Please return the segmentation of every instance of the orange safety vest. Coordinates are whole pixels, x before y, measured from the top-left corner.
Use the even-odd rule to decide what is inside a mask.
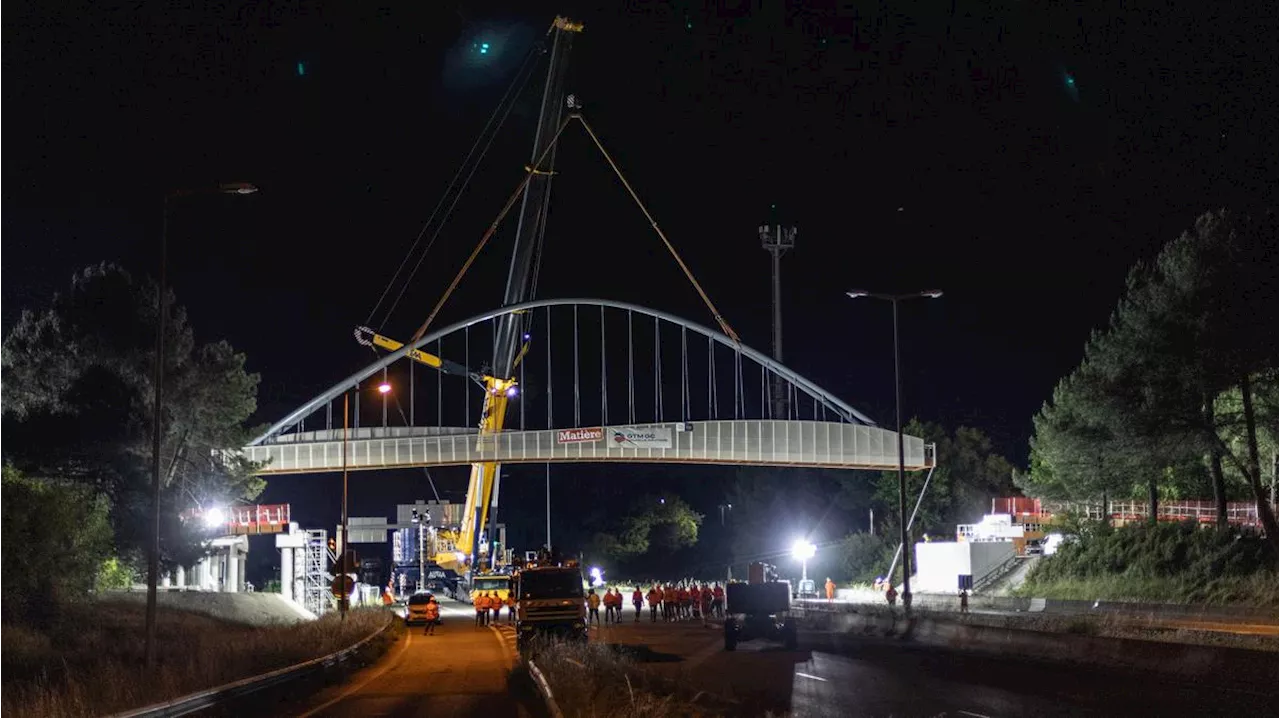
[[[439,609],[439,605],[433,601],[427,604],[425,608],[426,617],[428,621],[433,621],[438,620],[440,614]]]
[[[488,596],[482,595],[475,599],[474,605],[477,612],[488,610],[490,600]]]

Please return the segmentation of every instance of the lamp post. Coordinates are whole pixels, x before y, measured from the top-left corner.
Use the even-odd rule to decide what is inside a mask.
[[[733,507],[732,503],[727,503],[718,505],[720,516],[721,525],[723,530],[725,526],[725,519],[726,511],[731,512]],[[731,562],[726,567],[726,582],[731,581],[732,579]]]
[[[339,559],[340,582],[339,609],[342,620],[345,620],[349,607],[349,597],[347,593],[347,573],[352,567],[348,565],[349,549],[348,472],[349,414],[349,399],[352,392],[358,390],[358,386],[343,392],[342,493],[341,529],[342,541]],[[377,386],[378,392],[385,397],[391,392],[391,385],[385,380]]]
[[[148,555],[147,594],[145,618],[145,633],[144,662],[147,669],[154,667],[155,653],[157,591],[159,568],[161,517],[161,459],[163,402],[164,354],[164,337],[167,319],[167,239],[171,199],[203,194],[232,194],[243,195],[255,193],[258,188],[250,183],[236,182],[223,184],[205,189],[171,190],[164,195],[162,206],[162,226],[157,305],[157,324],[153,395],[152,515],[151,540]]]
[[[888,301],[892,304],[893,311],[894,360],[896,421],[898,453],[899,505],[900,535],[904,574],[902,599],[905,611],[909,612],[911,604],[910,578],[911,568],[911,559],[906,511],[906,492],[904,442],[902,432],[902,395],[900,371],[899,335],[898,326],[898,305],[900,301],[921,298],[939,298],[943,293],[939,290],[931,290],[902,294],[889,294],[875,293],[859,290],[847,291],[847,296],[854,299],[866,297]]]
[[[802,583],[807,580],[807,560],[816,554],[816,546],[812,543],[804,539],[798,539],[793,543],[792,550],[793,557],[800,561],[802,565]]]

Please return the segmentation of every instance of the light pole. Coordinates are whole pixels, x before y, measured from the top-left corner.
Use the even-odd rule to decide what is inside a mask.
[[[358,386],[343,392],[342,493],[341,528],[342,542],[339,548],[340,593],[339,598],[339,609],[342,619],[345,620],[349,607],[349,597],[347,593],[348,572],[352,567],[348,565],[349,551],[348,466],[349,420],[349,399],[352,392],[358,390]],[[377,387],[379,393],[385,397],[391,392],[391,385],[384,380]]]
[[[726,511],[731,512],[733,507],[731,503],[727,503],[718,505],[722,530],[725,528],[725,519]],[[731,561],[726,567],[726,581],[732,581]]]
[[[206,189],[171,190],[164,195],[162,206],[162,230],[160,252],[159,288],[157,300],[157,324],[153,395],[152,515],[151,545],[148,554],[147,595],[145,618],[144,662],[147,669],[154,667],[155,655],[157,590],[159,571],[161,508],[161,448],[162,442],[164,338],[167,316],[167,240],[170,200],[199,194],[251,194],[257,191],[256,186],[243,182],[223,184]]]
[[[798,539],[793,543],[792,550],[793,557],[800,561],[802,565],[802,583],[807,580],[807,560],[816,554],[816,546],[812,543],[804,539]]]
[[[898,319],[898,305],[900,301],[919,298],[939,298],[943,293],[939,290],[931,290],[902,294],[891,294],[873,293],[861,290],[847,291],[847,296],[854,299],[866,297],[888,301],[892,304],[893,312],[894,359],[896,422],[898,449],[899,506],[900,536],[904,575],[902,599],[905,611],[909,612],[911,604],[910,578],[911,568],[911,558],[906,511],[906,492],[904,442],[902,432],[902,391],[901,387]]]

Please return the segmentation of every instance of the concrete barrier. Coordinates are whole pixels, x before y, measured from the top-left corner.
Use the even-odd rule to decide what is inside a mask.
[[[1224,681],[1231,684],[1268,685],[1273,687],[1280,679],[1275,653],[1243,649],[1036,631],[974,624],[919,615],[907,618],[900,612],[865,611],[861,612],[813,612],[800,619],[800,630],[823,632],[850,642],[844,648],[854,648],[858,640],[882,640],[900,644],[1003,657],[1018,656],[1039,660],[1102,667],[1109,669],[1161,674],[1200,682]]]

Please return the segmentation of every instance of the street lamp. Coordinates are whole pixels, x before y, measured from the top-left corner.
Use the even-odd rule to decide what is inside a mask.
[[[807,580],[807,560],[813,557],[816,553],[816,546],[812,543],[804,539],[798,539],[793,543],[792,550],[793,557],[800,561],[802,565],[802,582]]]
[[[727,503],[718,505],[722,530],[725,526],[725,519],[726,511],[731,512],[733,507],[732,503]],[[732,581],[732,566],[730,562],[726,568],[726,582]]]
[[[155,653],[157,591],[159,572],[161,509],[161,450],[162,438],[164,339],[167,317],[167,241],[170,200],[182,197],[205,194],[251,194],[257,191],[257,187],[247,182],[222,183],[216,187],[168,191],[163,197],[159,284],[157,303],[157,325],[153,396],[152,516],[151,546],[148,555],[147,596],[145,620],[145,634],[144,662],[147,669],[154,667]]]
[[[341,526],[342,544],[340,548],[339,564],[338,569],[341,573],[339,579],[340,590],[339,595],[339,610],[342,620],[345,620],[349,607],[349,597],[347,593],[347,582],[349,547],[348,472],[349,414],[350,395],[359,390],[358,385],[343,392],[343,431],[342,454],[342,497]],[[378,392],[385,397],[391,392],[392,388],[388,382],[384,381],[377,386]]]
[[[893,324],[895,373],[895,398],[898,451],[899,509],[901,551],[903,558],[904,577],[902,598],[905,611],[909,612],[911,604],[910,577],[911,569],[911,556],[908,541],[908,531],[906,511],[906,491],[904,442],[902,432],[902,397],[900,371],[900,358],[898,333],[898,302],[905,300],[923,298],[940,298],[943,293],[939,290],[931,290],[902,294],[890,294],[874,293],[861,290],[847,291],[847,296],[854,299],[867,297],[891,302],[893,309]]]

